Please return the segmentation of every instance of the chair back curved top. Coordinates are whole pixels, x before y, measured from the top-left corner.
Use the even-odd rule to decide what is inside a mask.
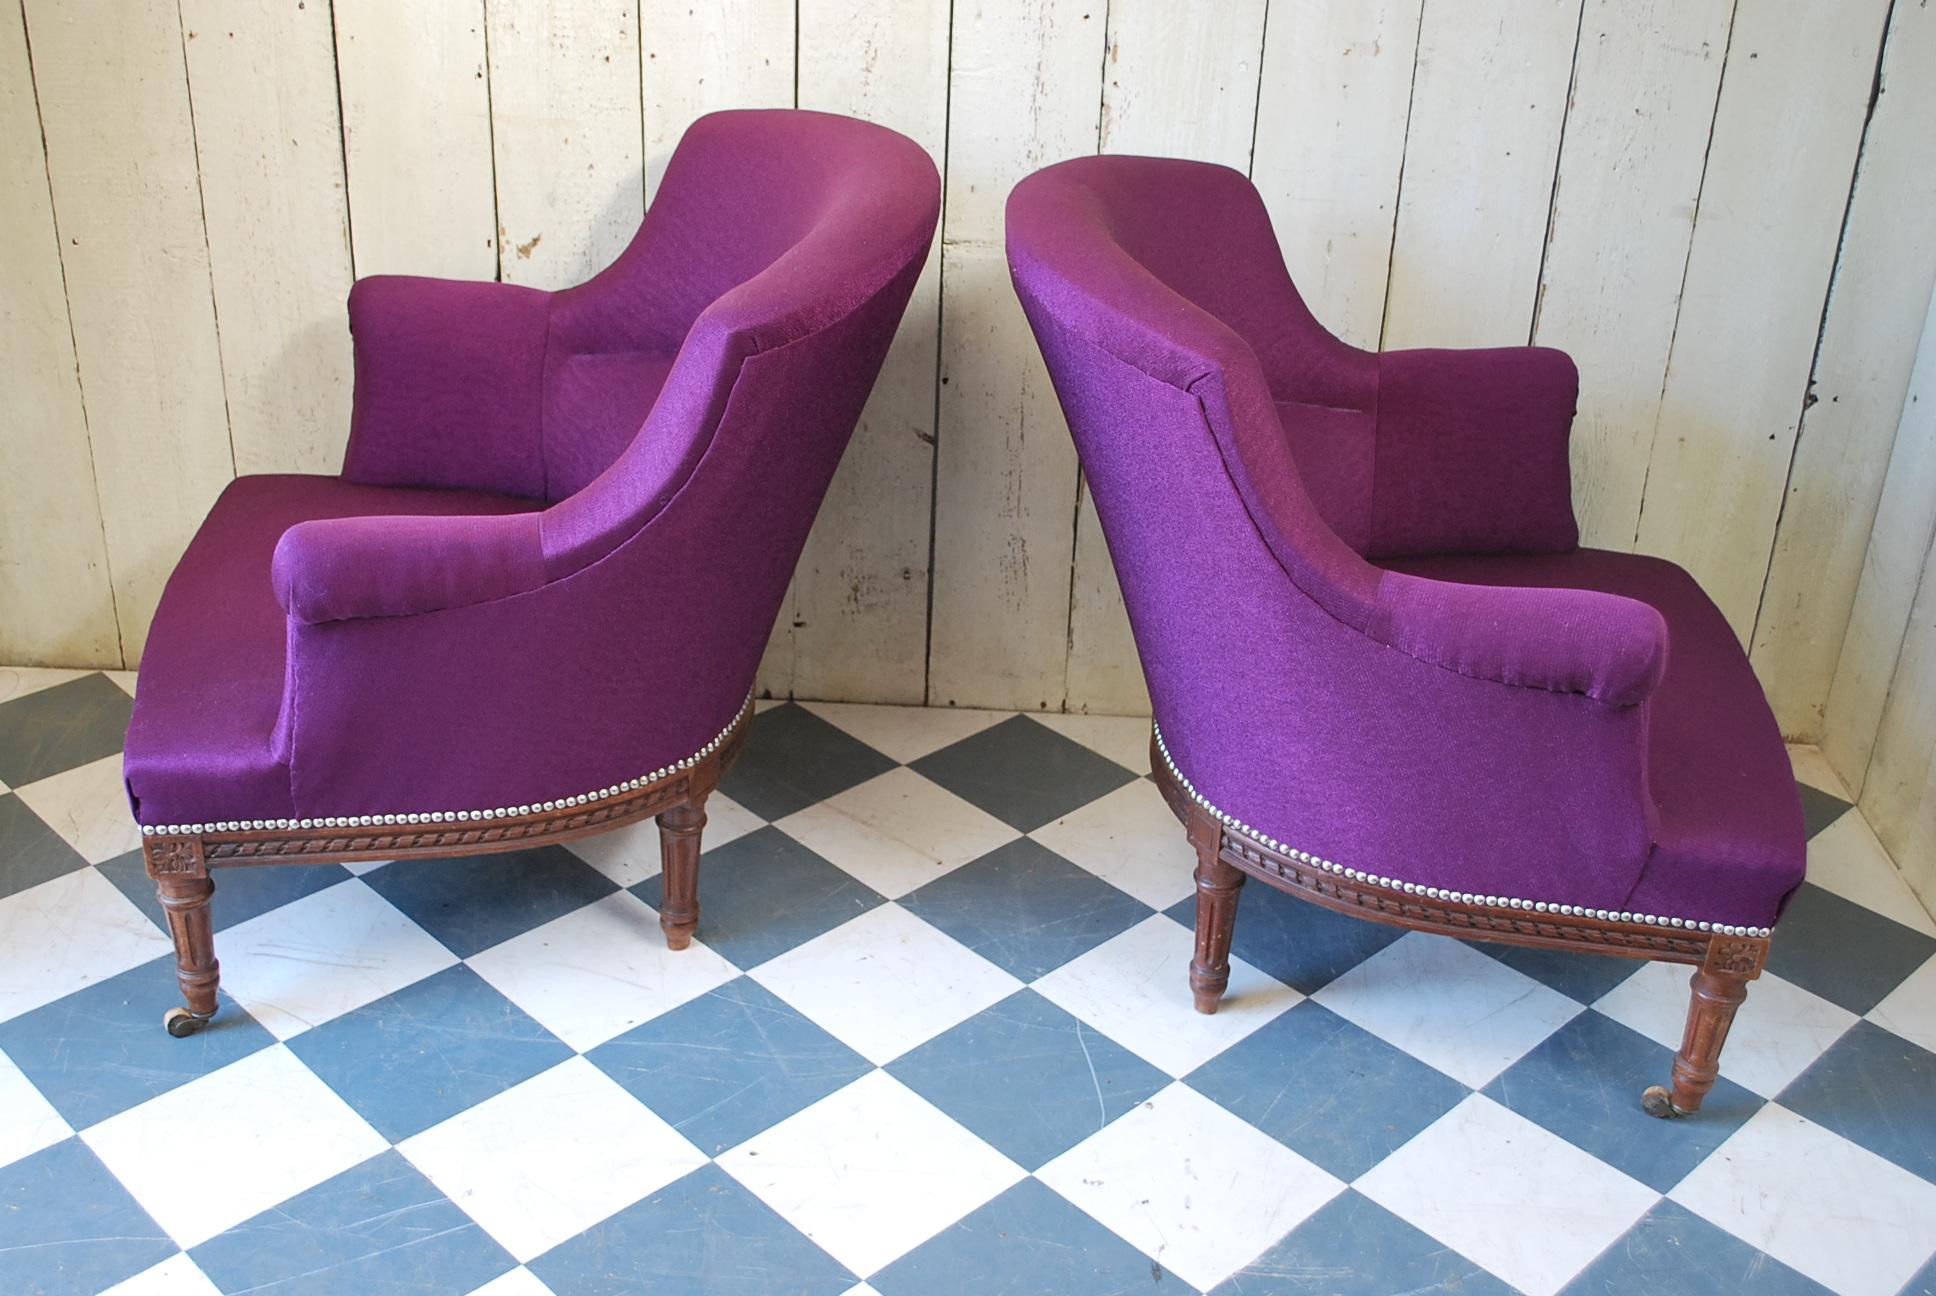
[[[1565,355],[1541,348],[1366,353],[1328,334],[1296,293],[1256,190],[1232,169],[1173,159],[1106,156],[1057,163],[1026,178],[1009,198],[1006,233],[1013,279],[1065,411],[1119,578],[1163,741],[1180,774],[1219,811],[1297,849],[1407,884],[1602,907],[1766,924],[1801,877],[1799,813],[1778,731],[1727,625],[1684,572],[1658,560],[1578,549],[1566,450],[1578,379]],[[1701,764],[1730,766],[1723,788],[1690,783]],[[1732,801],[1724,809],[1689,811],[1689,796]],[[1728,868],[1687,867],[1700,856],[1727,858]]]

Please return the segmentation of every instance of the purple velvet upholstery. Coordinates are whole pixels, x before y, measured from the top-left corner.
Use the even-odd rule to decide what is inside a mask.
[[[168,583],[144,655],[124,763],[131,801],[142,824],[419,812],[525,804],[594,790],[680,760],[721,732],[742,705],[801,547],[925,259],[939,212],[935,167],[912,141],[868,123],[804,111],[718,113],[693,124],[670,162],[658,197],[629,249],[590,282],[561,292],[395,277],[364,279],[350,295],[357,378],[350,442],[342,477],[242,477],[220,499]]]
[[[1288,277],[1259,196],[1238,172],[1199,163],[1109,156],[1061,163],[1025,179],[1008,201],[1008,252],[1014,279],[1068,417],[1118,573],[1161,730],[1180,769],[1216,807],[1291,847],[1378,875],[1453,890],[1748,926],[1770,924],[1802,876],[1804,840],[1799,800],[1773,716],[1727,623],[1684,572],[1656,558],[1578,550],[1565,451],[1578,380],[1570,359],[1547,349],[1365,353],[1331,337],[1308,312]]]

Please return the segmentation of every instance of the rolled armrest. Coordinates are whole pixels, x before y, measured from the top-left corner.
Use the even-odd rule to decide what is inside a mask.
[[[1374,558],[1449,553],[1556,553],[1577,548],[1579,531],[1572,508],[1568,442],[1578,394],[1578,371],[1566,353],[1548,348],[1394,351],[1380,355],[1374,456],[1372,531],[1368,555]]]
[[[283,533],[273,556],[272,581],[276,596],[289,617],[306,624],[364,618],[405,616],[472,605],[529,591],[545,583],[538,513],[489,515],[347,517],[301,522]]]
[[[1593,590],[1468,585],[1388,572],[1383,576],[1367,634],[1391,647],[1460,674],[1512,686],[1580,694],[1613,706],[1633,706],[1645,701],[1658,684],[1666,664],[1667,626],[1657,610],[1638,600]]]
[[[349,314],[354,343],[355,382],[350,436],[343,473],[345,479],[370,484],[476,489],[542,499],[546,493],[541,439],[543,386],[550,294],[517,285],[378,275],[356,282],[349,296]]]

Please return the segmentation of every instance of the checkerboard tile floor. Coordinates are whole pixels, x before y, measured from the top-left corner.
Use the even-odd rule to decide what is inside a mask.
[[[1811,871],[1729,1041],[1722,1080],[1699,1119],[1669,1125],[1641,1115],[1637,1094],[1666,1075],[1685,1005],[1685,970],[1462,943],[1343,919],[1253,884],[1243,902],[1227,1007],[1198,1017],[1186,992],[1192,857],[1147,777],[1146,726],[1130,720],[806,704],[762,705],[746,754],[710,807],[698,942],[674,956],[659,941],[656,837],[650,824],[576,844],[464,861],[224,870],[214,904],[225,996],[216,1025],[188,1041],[163,1034],[173,963],[120,794],[117,758],[133,681],[97,673],[0,670],[0,1292],[370,1292],[844,1294],[1458,1292],[1936,1292],[1936,930],[1814,752],[1796,752],[1811,829]]]

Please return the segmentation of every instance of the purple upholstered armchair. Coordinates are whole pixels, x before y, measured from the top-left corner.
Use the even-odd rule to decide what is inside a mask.
[[[1020,183],[1007,204],[1012,275],[1066,411],[1120,579],[1156,714],[1151,755],[1159,783],[1197,850],[1197,945],[1189,976],[1199,1010],[1213,1012],[1224,989],[1239,886],[1248,875],[1335,910],[1430,932],[1696,964],[1687,1032],[1667,1088],[1644,1095],[1655,1115],[1692,1112],[1711,1088],[1730,1019],[1765,960],[1772,924],[1803,876],[1804,832],[1798,796],[1775,722],[1727,622],[1684,571],[1657,558],[1581,549],[1570,502],[1567,442],[1578,376],[1566,355],[1547,349],[1360,351],[1329,335],[1304,306],[1288,275],[1259,196],[1240,173],[1195,162],[1106,156],[1054,165]]]
[[[618,261],[583,285],[550,293],[510,285],[382,276],[358,282],[349,299],[357,371],[349,442],[342,476],[243,476],[222,493],[167,584],[143,658],[124,762],[128,793],[176,943],[185,1007],[170,1014],[170,1033],[190,1034],[215,1011],[217,974],[208,913],[211,866],[481,853],[569,837],[657,815],[666,872],[661,923],[674,949],[691,939],[703,804],[741,740],[755,671],[799,552],[910,295],[938,220],[939,178],[924,151],[902,136],[863,122],[804,111],[717,113],[687,131],[642,228]]]

